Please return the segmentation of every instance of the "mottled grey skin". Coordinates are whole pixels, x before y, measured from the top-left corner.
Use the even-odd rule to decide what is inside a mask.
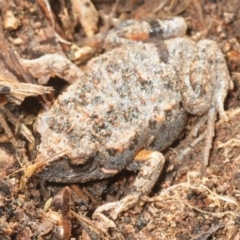
[[[84,182],[95,179],[106,178],[127,167],[137,153],[143,148],[161,150],[170,145],[179,135],[186,123],[186,113],[181,102],[182,98],[178,86],[179,80],[174,68],[167,63],[161,62],[157,47],[153,44],[136,43],[135,45],[113,50],[89,62],[87,73],[78,81],[73,84],[59,97],[50,110],[40,115],[35,124],[35,128],[42,136],[39,151],[45,156],[50,156],[67,149],[69,159],[75,159],[71,167],[67,168],[67,160],[58,161],[55,166],[45,170],[39,175],[49,181],[60,182]]]
[[[34,60],[22,60],[23,64],[36,76],[55,73],[64,79],[74,83],[60,96],[49,110],[41,114],[36,121],[34,128],[42,136],[39,151],[43,158],[48,158],[65,150],[69,160],[53,161],[54,167],[45,168],[40,176],[49,181],[60,182],[85,182],[91,180],[109,177],[128,167],[138,152],[144,148],[160,151],[167,147],[178,137],[185,125],[188,113],[199,115],[207,115],[207,129],[206,146],[203,152],[204,165],[208,165],[208,159],[214,133],[214,124],[218,112],[222,118],[226,118],[223,106],[226,95],[231,86],[231,80],[223,55],[215,42],[208,40],[202,40],[196,43],[187,38],[176,38],[155,43],[131,42],[122,40],[110,33],[111,39],[115,43],[123,45],[89,61],[84,73],[64,57],[56,54],[50,54]],[[134,35],[138,26],[135,24]]]
[[[203,165],[207,166],[214,133],[214,126],[218,113],[222,119],[227,119],[223,106],[228,90],[232,88],[232,83],[223,54],[215,42],[208,40],[202,40],[196,43],[185,37],[163,40],[179,33],[183,34],[186,29],[186,24],[183,18],[174,18],[163,21],[156,21],[151,23],[131,21],[116,30],[111,32],[107,38],[113,45],[119,47],[89,61],[84,73],[66,58],[56,54],[50,54],[34,60],[22,60],[22,64],[26,66],[35,77],[55,74],[70,82],[74,82],[56,101],[50,109],[38,116],[34,128],[41,136],[41,143],[38,147],[40,160],[46,160],[64,151],[68,158],[50,161],[39,175],[45,180],[64,183],[83,182],[110,177],[125,168],[136,169],[141,161],[145,160],[132,186],[130,193],[119,201],[107,203],[97,208],[92,217],[99,220],[106,229],[117,226],[103,214],[107,212],[111,219],[116,219],[118,215],[136,204],[142,196],[150,193],[162,170],[165,160],[163,155],[159,152],[170,145],[180,134],[186,123],[188,113],[203,116],[200,123],[207,123],[205,146],[203,153]],[[158,37],[162,39],[155,44],[151,43],[133,42],[138,33],[143,31],[144,38],[149,31],[149,36]],[[157,31],[151,31],[152,25],[157,26]],[[197,132],[200,124],[197,124],[193,131]],[[125,40],[123,36],[128,36],[131,40]],[[145,149],[154,151],[139,151]]]
[[[22,60],[22,64],[26,66],[36,77],[53,73],[70,82],[74,82],[56,101],[50,109],[39,116],[35,124],[35,129],[41,136],[41,143],[39,147],[40,156],[45,160],[65,150],[68,159],[54,161],[40,173],[41,177],[49,181],[68,183],[77,182],[85,182],[91,180],[105,178],[113,175],[125,168],[134,167],[131,163],[138,152],[143,149],[149,149],[160,151],[169,146],[180,134],[186,123],[188,113],[204,116],[207,121],[207,132],[205,148],[203,152],[203,165],[207,166],[214,133],[214,126],[217,114],[223,119],[227,119],[224,109],[223,104],[228,91],[231,87],[231,80],[223,54],[214,41],[208,40],[202,40],[196,43],[187,38],[182,37],[166,40],[162,38],[169,38],[178,34],[183,35],[187,27],[183,18],[175,18],[153,23],[158,26],[156,32],[151,31],[151,25],[146,22],[139,23],[135,21],[131,21],[109,34],[106,41],[111,42],[119,47],[89,61],[84,73],[68,60],[58,54],[50,54],[34,60]],[[136,36],[139,31],[145,31],[144,37],[148,31],[154,37],[161,35],[162,39],[154,44],[150,43],[135,42],[122,38],[126,36]],[[163,162],[162,156],[158,161]]]
[[[95,179],[105,178],[113,175],[129,165],[138,151],[145,148],[160,151],[168,146],[178,137],[185,125],[187,112],[199,115],[207,114],[208,124],[208,134],[206,148],[204,152],[205,164],[208,158],[214,131],[214,124],[217,112],[225,118],[223,103],[230,85],[231,81],[224,58],[216,43],[210,40],[203,40],[197,43],[185,38],[176,38],[156,44],[136,42],[110,51],[90,61],[84,74],[78,69],[76,75],[81,77],[67,89],[56,101],[50,110],[40,115],[36,121],[35,128],[42,136],[39,150],[43,157],[47,158],[67,149],[66,154],[70,160],[54,161],[54,168],[44,170],[41,176],[49,181],[60,182],[84,182]],[[53,62],[54,54],[51,58]],[[63,57],[62,61],[67,61]]]

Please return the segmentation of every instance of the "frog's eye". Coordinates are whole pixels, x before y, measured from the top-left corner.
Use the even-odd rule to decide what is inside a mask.
[[[69,159],[69,164],[72,168],[76,168],[77,171],[87,171],[92,165],[94,161],[94,157],[88,156],[90,157],[84,157],[84,159],[81,155],[81,157],[77,157],[70,160]]]

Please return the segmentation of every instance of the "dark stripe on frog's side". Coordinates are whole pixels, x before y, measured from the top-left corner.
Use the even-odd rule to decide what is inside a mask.
[[[166,45],[164,41],[160,41],[156,44],[160,60],[165,63],[167,63],[165,64],[169,63],[169,53]]]
[[[149,38],[155,40],[152,40],[155,44],[157,48],[160,60],[165,63],[168,63],[169,61],[169,55],[167,47],[163,40],[163,29],[159,23],[158,21],[152,21],[148,23],[150,24],[151,29],[149,33]]]
[[[11,91],[10,87],[2,85],[0,85],[0,93],[3,94],[7,94],[11,92]]]
[[[161,25],[160,25],[158,21],[150,21],[149,24],[151,28],[149,33],[149,37],[152,38],[160,38],[161,40],[163,33],[163,29]]]

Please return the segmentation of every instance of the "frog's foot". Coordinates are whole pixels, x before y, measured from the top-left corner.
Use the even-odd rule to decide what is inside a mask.
[[[160,152],[143,150],[135,157],[134,161],[146,161],[142,167],[134,183],[130,194],[119,201],[105,204],[97,208],[93,214],[93,218],[99,220],[108,228],[112,228],[116,227],[113,221],[104,215],[103,212],[108,212],[109,217],[114,220],[117,219],[118,215],[122,212],[127,210],[132,207],[138,203],[141,196],[148,195],[155,184],[162,170],[165,161],[164,157]]]
[[[208,113],[203,116],[202,117],[196,125],[194,126],[190,135],[194,136],[195,137],[197,136],[200,128],[207,123],[207,127],[205,131],[197,138],[191,143],[191,147],[184,150],[178,157],[178,159],[182,160],[183,156],[195,145],[204,138],[205,138],[205,145],[203,151],[203,159],[202,164],[204,167],[208,165],[209,159],[210,151],[212,147],[212,141],[215,133],[214,131],[215,127],[215,123],[217,116],[217,114],[218,112],[216,107],[211,107],[208,111]]]

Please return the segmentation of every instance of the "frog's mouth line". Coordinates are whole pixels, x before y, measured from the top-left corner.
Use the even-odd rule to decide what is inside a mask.
[[[119,171],[109,169],[109,170],[104,168],[100,168],[97,161],[96,162],[94,158],[92,158],[86,163],[81,166],[82,165],[75,165],[71,164],[68,158],[69,157],[63,157],[58,160],[54,162],[57,164],[53,167],[54,166],[47,166],[40,172],[38,174],[39,177],[49,182],[64,183],[72,183],[87,182],[96,179],[108,178],[105,174],[107,174],[110,176],[114,175]]]

